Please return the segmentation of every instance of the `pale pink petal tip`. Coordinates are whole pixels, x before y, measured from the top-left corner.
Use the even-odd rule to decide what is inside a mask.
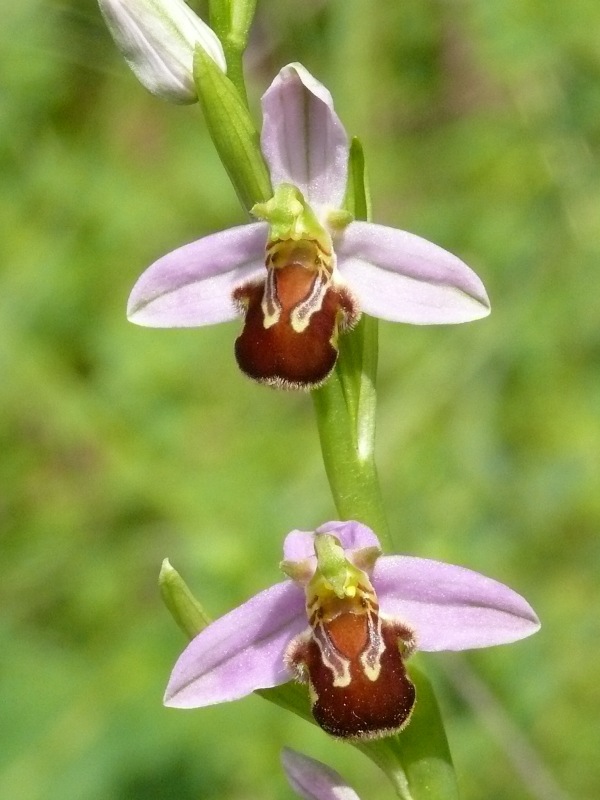
[[[282,764],[289,782],[296,793],[305,800],[361,800],[355,792],[336,771],[318,761],[291,749],[284,748],[281,755]]]
[[[378,593],[382,614],[409,624],[416,634],[418,649],[427,651],[460,650],[510,643],[531,635],[540,629],[539,619],[527,601],[519,594],[500,582],[466,568],[432,560],[406,556],[384,556],[377,561],[373,573],[373,583]]]
[[[352,222],[334,242],[337,254],[340,273],[360,301],[362,310],[371,315],[385,320],[415,324],[443,324],[467,322],[487,316],[490,312],[490,305],[486,290],[476,273],[457,257],[440,247],[414,234],[373,223]]]

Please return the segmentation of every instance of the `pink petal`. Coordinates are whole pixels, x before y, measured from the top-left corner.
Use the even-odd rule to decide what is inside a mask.
[[[384,226],[363,222],[353,222],[334,241],[340,272],[357,297],[364,312],[385,320],[418,324],[433,324],[465,322],[487,316],[491,308],[484,286],[476,274],[458,258],[434,244],[416,235]]]
[[[240,698],[259,688],[269,688],[290,680],[292,676],[283,663],[284,650],[292,638],[307,627],[304,592],[291,581],[284,581],[263,591],[211,624],[195,637],[179,658],[172,672],[164,698],[165,705],[182,708],[200,707]]]
[[[322,763],[309,757],[288,748],[284,748],[280,757],[289,782],[296,793],[306,800],[359,800],[358,795],[349,787],[338,773]]]
[[[172,251],[151,265],[140,277],[132,290],[128,304],[128,319],[136,324],[152,327],[194,327],[231,320],[239,315],[231,299],[233,289],[245,282],[261,276],[265,270],[264,266],[267,225],[263,223],[254,223],[233,228],[210,235]]]
[[[316,531],[316,533],[330,533],[336,536],[345,550],[353,551],[371,547],[380,548],[380,543],[377,537],[373,531],[365,525],[356,521],[333,521],[321,525]]]
[[[282,69],[262,98],[263,122],[261,146],[270,170],[273,187],[283,183],[289,183],[297,186],[311,205],[316,206],[322,205],[337,208],[341,207],[345,192],[347,176],[348,140],[342,124],[334,110],[332,97],[327,89],[299,64],[290,64]]]
[[[383,556],[376,562],[371,581],[379,597],[381,613],[404,622],[415,631],[418,649],[427,651],[458,650],[491,646],[515,641],[535,633],[541,627],[537,616],[525,599],[505,585],[469,569],[432,560],[405,556]]]
[[[315,557],[314,546],[314,532],[310,531],[292,530],[285,538],[283,548],[283,557],[285,561],[303,561],[307,559]]]
[[[322,525],[314,531],[306,531],[294,530],[287,535],[284,541],[284,561],[301,561],[315,557],[314,544],[314,533],[330,533],[336,536],[345,550],[353,551],[370,547],[380,547],[379,540],[370,528],[356,521],[332,521]]]

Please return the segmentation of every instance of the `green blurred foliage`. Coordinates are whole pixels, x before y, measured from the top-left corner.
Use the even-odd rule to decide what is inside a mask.
[[[118,58],[93,0],[3,2],[0,137],[0,231],[3,250],[0,297],[0,510],[2,577],[0,584],[0,796],[18,800],[278,799],[290,796],[277,761],[283,743],[330,762],[367,798],[391,796],[372,764],[314,728],[257,698],[191,713],[162,709],[161,692],[183,639],[161,604],[155,578],[167,555],[215,616],[277,579],[281,538],[291,527],[309,528],[335,516],[321,465],[310,399],[257,388],[238,373],[231,353],[237,325],[185,331],[150,331],[127,324],[123,309],[133,280],[154,258],[185,241],[244,220],[197,109],[168,106],[146,94]],[[529,598],[544,622],[541,634],[513,646],[474,653],[457,662],[442,654],[422,661],[437,678],[465,799],[594,798],[600,794],[600,762],[597,757],[600,641],[598,574],[600,559],[600,249],[598,237],[600,214],[600,6],[591,0],[444,0],[281,2],[262,0],[247,60],[254,103],[280,65],[299,59],[329,86],[350,132],[361,136],[367,153],[376,220],[417,232],[462,255],[484,278],[494,305],[490,319],[452,329],[382,325],[378,459],[397,549],[465,564],[509,583]]]

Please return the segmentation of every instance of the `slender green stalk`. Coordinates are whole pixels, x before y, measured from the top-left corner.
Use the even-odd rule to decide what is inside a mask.
[[[227,65],[227,76],[236,89],[240,98],[247,107],[248,101],[243,69],[243,54],[246,48],[250,29],[256,7],[256,0],[211,0],[209,7],[210,24],[221,40]]]
[[[391,549],[391,541],[382,503],[374,456],[376,397],[375,383],[377,366],[377,320],[365,317],[352,332],[341,337],[339,358],[334,374],[322,388],[313,392],[314,403],[324,462],[337,510],[342,518],[362,521],[376,531],[385,549]],[[389,778],[398,796],[404,800],[458,800],[458,789],[442,720],[433,690],[426,676],[418,668],[411,666],[410,673],[417,690],[417,702],[409,725],[400,734],[372,742],[356,743],[357,747],[381,767]],[[366,184],[363,154],[359,142],[354,140],[351,148],[349,166],[349,191],[345,204],[356,218],[367,219],[370,215],[370,204]]]
[[[325,385],[312,393],[325,468],[339,516],[343,519],[355,519],[368,525],[376,531],[386,550],[393,547],[383,506],[374,456],[376,396],[375,384],[378,354],[378,320],[364,315],[354,330],[340,337],[338,361],[334,372]],[[349,161],[349,188],[345,205],[356,219],[367,219],[370,215],[370,203],[365,176],[364,156],[360,142],[356,139],[352,142]]]
[[[353,331],[343,337],[340,343],[340,356],[334,373],[324,386],[312,393],[325,468],[340,519],[355,519],[368,525],[376,531],[386,549],[391,549],[389,530],[383,507],[374,457],[375,414],[376,400],[374,381],[377,361],[377,320],[364,317]]]
[[[243,53],[236,44],[226,39],[223,43],[223,48],[227,65],[227,74],[230,80],[237,90],[240,98],[246,107],[248,107],[248,98],[244,78],[242,57]]]

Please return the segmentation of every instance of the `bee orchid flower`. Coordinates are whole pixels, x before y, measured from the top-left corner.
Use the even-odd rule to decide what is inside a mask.
[[[205,628],[189,644],[174,667],[165,695],[165,705],[182,708],[200,707],[241,698],[255,690],[268,688],[296,679],[307,684],[315,722],[334,737],[356,739],[376,738],[400,731],[408,722],[417,698],[404,662],[415,651],[463,650],[512,642],[534,633],[539,627],[538,617],[522,597],[501,583],[465,568],[423,558],[395,555],[381,556],[377,537],[368,527],[356,522],[329,522],[313,532],[293,531],[285,538],[282,569],[290,578],[265,590]]]
[[[456,256],[414,234],[381,225],[353,220],[343,207],[347,181],[349,148],[347,134],[335,111],[330,93],[300,64],[284,66],[262,98],[263,122],[261,144],[275,194],[268,202],[255,204],[252,212],[260,221],[215,233],[173,251],[150,266],[135,285],[129,299],[128,316],[133,323],[155,327],[195,327],[244,317],[243,328],[234,348],[241,371],[257,381],[284,388],[311,389],[323,384],[336,364],[338,334],[352,327],[363,312],[385,320],[417,324],[459,323],[484,317],[490,312],[487,294],[478,276]]]

